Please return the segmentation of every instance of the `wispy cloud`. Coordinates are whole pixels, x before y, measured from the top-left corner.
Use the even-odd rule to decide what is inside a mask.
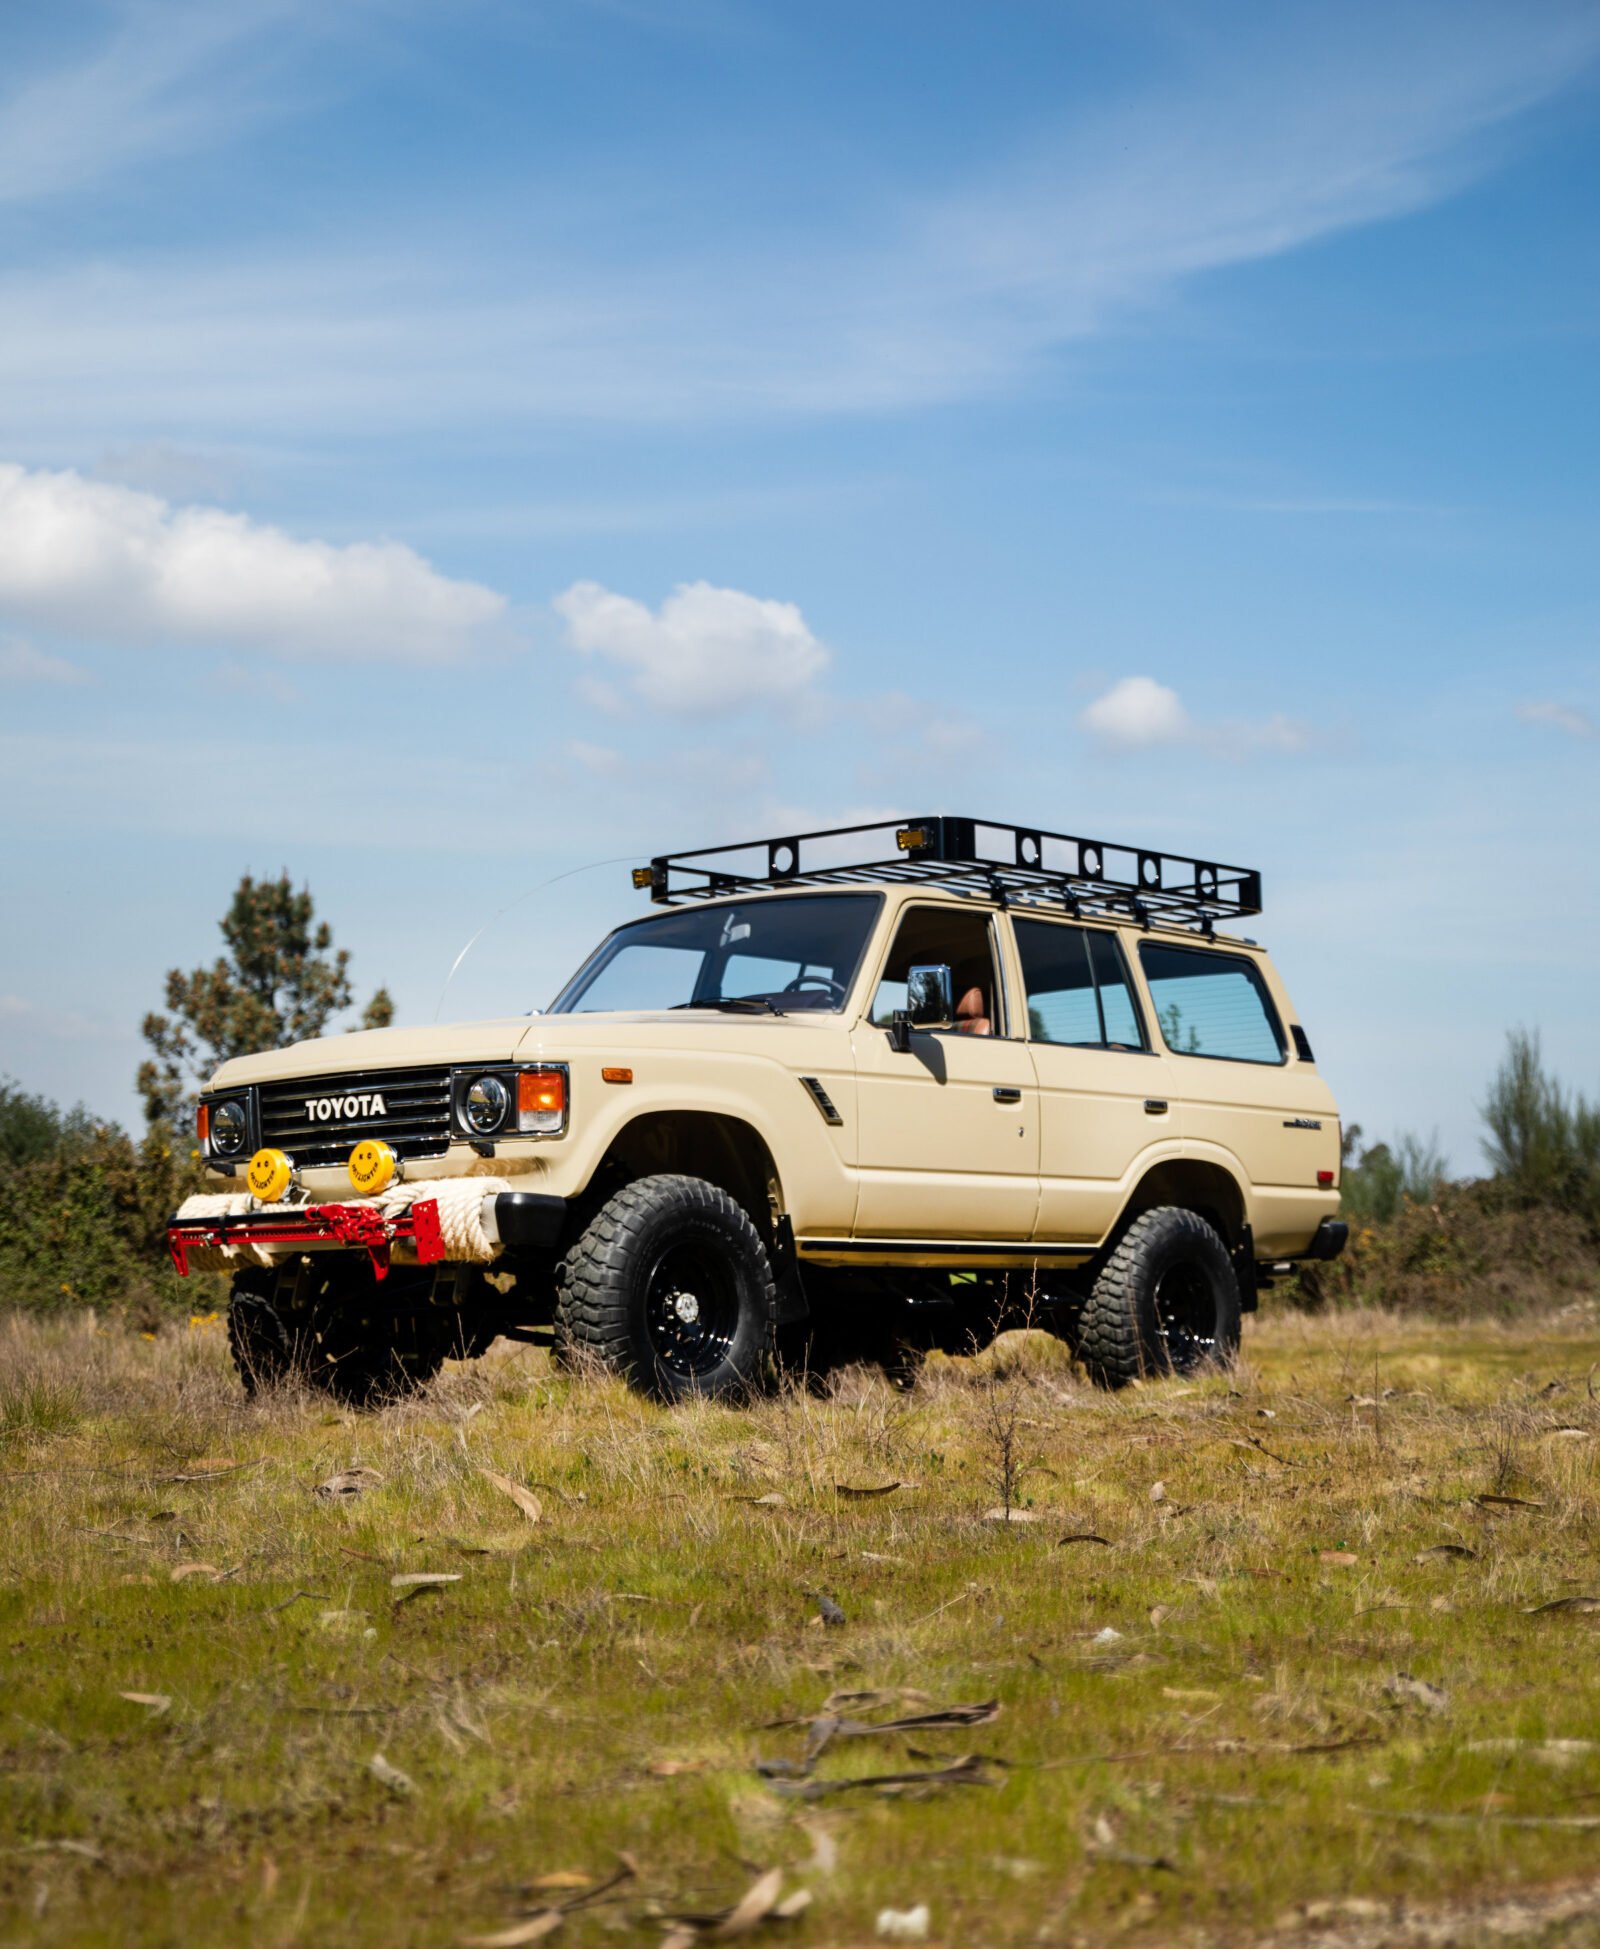
[[[1127,753],[1183,746],[1234,759],[1263,752],[1293,753],[1305,749],[1311,739],[1308,727],[1279,713],[1262,720],[1222,720],[1208,723],[1196,720],[1175,690],[1144,674],[1123,678],[1085,708],[1079,718],[1080,728],[1105,749]]]
[[[917,200],[862,196],[852,232],[819,238],[799,223],[701,243],[676,232],[652,250],[602,208],[587,211],[581,252],[555,220],[542,238],[518,206],[514,249],[502,249],[491,210],[470,251],[407,217],[384,249],[382,219],[366,224],[361,245],[317,255],[118,263],[13,272],[0,283],[0,403],[10,424],[41,440],[92,427],[102,439],[214,439],[531,418],[622,420],[889,412],[1013,388],[1059,350],[1159,306],[1186,281],[1424,208],[1467,184],[1500,154],[1499,134],[1518,116],[1572,83],[1600,49],[1600,13],[1590,7],[1414,4],[1382,10],[1305,7],[1247,15],[1207,41],[1168,82],[1000,158],[958,192]]]
[[[179,641],[214,646],[257,647],[288,655],[397,656],[423,661],[450,658],[503,617],[506,598],[479,584],[446,578],[408,546],[386,541],[342,545],[299,539],[238,514],[207,507],[174,507],[153,495],[86,479],[73,472],[31,471],[15,464],[0,464],[0,616],[115,642]]]
[[[87,682],[86,673],[65,659],[43,652],[24,638],[0,633],[0,684],[11,685],[39,684],[76,686]]]
[[[1600,725],[1586,712],[1576,707],[1549,700],[1536,700],[1518,703],[1515,715],[1523,722],[1555,730],[1576,738],[1587,740],[1600,735]]]
[[[268,78],[280,69],[292,29],[310,19],[304,0],[228,0],[224,6],[190,0],[124,0],[112,9],[113,28],[87,56],[40,74],[24,76],[0,93],[0,204],[18,204],[89,188],[141,164],[185,155],[230,136],[269,111]]]

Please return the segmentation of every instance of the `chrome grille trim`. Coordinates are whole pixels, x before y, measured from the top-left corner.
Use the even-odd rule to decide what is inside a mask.
[[[356,1145],[366,1138],[381,1139],[403,1160],[438,1157],[447,1151],[451,1134],[451,1070],[443,1066],[352,1072],[271,1081],[257,1086],[260,1142],[284,1150],[301,1169],[343,1165]],[[307,1100],[375,1095],[383,1097],[384,1113],[319,1119],[307,1116]]]

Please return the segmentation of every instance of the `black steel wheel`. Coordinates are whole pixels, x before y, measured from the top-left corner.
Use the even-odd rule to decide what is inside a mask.
[[[1148,1210],[1133,1221],[1103,1266],[1082,1312],[1077,1347],[1091,1378],[1102,1387],[1117,1388],[1141,1378],[1194,1372],[1208,1364],[1230,1365],[1238,1350],[1241,1326],[1240,1294],[1236,1273],[1224,1241],[1211,1224],[1194,1212],[1171,1206]]]
[[[727,1193],[706,1181],[680,1175],[657,1175],[627,1184],[610,1197],[566,1253],[558,1270],[555,1327],[558,1355],[570,1363],[587,1353],[642,1391],[666,1402],[694,1396],[743,1397],[766,1382],[776,1346],[776,1289],[767,1251],[748,1213]]]

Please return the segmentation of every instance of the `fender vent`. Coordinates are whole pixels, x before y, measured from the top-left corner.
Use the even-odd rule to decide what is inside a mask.
[[[844,1120],[818,1078],[811,1076],[801,1076],[799,1080],[812,1099],[826,1123],[833,1126],[842,1126]]]

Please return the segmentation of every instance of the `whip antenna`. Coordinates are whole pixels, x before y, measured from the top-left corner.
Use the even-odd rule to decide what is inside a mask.
[[[532,895],[568,878],[603,867],[630,863],[635,856],[629,855],[589,863],[563,871],[526,889],[491,915],[458,952],[449,970],[435,1006],[433,1021],[437,1022],[450,985],[456,973],[472,949],[497,921]]]

